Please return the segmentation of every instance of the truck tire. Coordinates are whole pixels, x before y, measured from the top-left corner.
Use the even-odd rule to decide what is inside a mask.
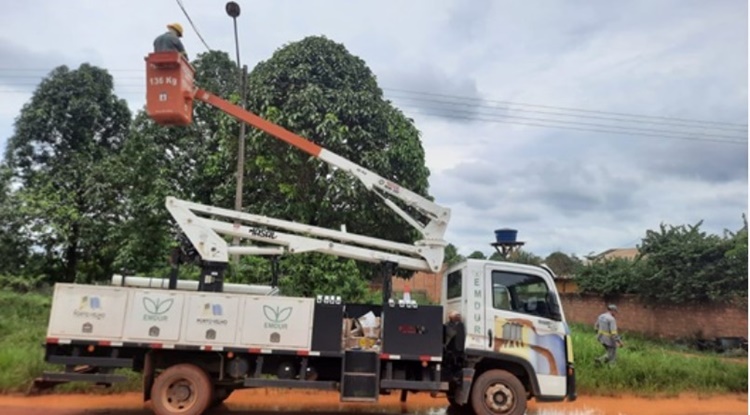
[[[213,398],[213,389],[211,381],[207,374],[200,368],[191,364],[179,364],[170,367],[157,376],[152,387],[151,398],[153,409],[156,415],[200,415],[208,408]]]
[[[490,370],[480,375],[473,385],[471,393],[471,404],[476,414],[511,415],[523,415],[526,411],[527,404],[525,388],[519,380],[512,374],[503,370]]]

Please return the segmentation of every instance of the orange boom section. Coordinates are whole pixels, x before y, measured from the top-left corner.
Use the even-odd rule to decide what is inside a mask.
[[[192,121],[193,103],[194,70],[188,61],[178,52],[159,52],[150,54],[146,57],[147,113],[157,124],[181,126],[189,125]]]

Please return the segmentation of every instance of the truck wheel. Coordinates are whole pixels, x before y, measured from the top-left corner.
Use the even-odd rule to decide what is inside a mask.
[[[471,393],[471,401],[472,407],[477,414],[516,415],[524,415],[527,405],[525,388],[517,378],[509,372],[502,370],[489,370],[481,375],[474,383]]]
[[[207,374],[197,366],[190,364],[180,364],[169,367],[156,378],[152,387],[151,398],[154,412],[158,415],[200,415],[207,409],[213,398],[213,387]]]

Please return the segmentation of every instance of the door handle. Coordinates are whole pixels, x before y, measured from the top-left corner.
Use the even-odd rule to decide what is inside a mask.
[[[488,329],[488,336],[489,342],[488,346],[491,350],[492,347],[493,341],[493,333],[491,329]]]

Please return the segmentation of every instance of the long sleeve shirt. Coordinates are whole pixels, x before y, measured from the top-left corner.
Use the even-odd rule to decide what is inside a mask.
[[[597,338],[599,342],[609,347],[615,347],[620,340],[620,337],[617,330],[617,325],[615,317],[609,313],[603,313],[596,319],[595,328],[597,331]]]
[[[154,41],[154,52],[177,51],[183,54],[187,60],[187,54],[183,45],[179,37],[175,35],[172,31],[169,31],[157,37]]]

